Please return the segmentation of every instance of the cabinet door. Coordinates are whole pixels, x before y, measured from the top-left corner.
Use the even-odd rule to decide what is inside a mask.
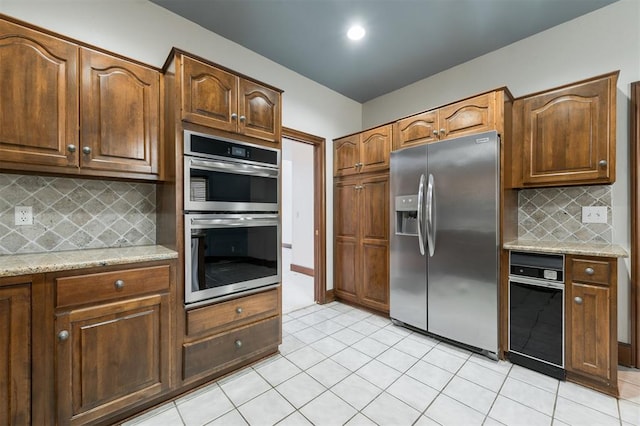
[[[281,110],[280,93],[276,91],[247,80],[240,79],[239,89],[238,124],[238,132],[250,136],[279,144],[281,137]]]
[[[31,398],[31,352],[30,289],[29,285],[17,285],[6,287],[0,287],[0,337],[0,424],[12,426],[26,425],[30,424]]]
[[[78,121],[77,46],[59,39],[0,20],[0,163],[36,165],[74,167],[78,166]]]
[[[523,99],[523,184],[528,185],[554,185],[585,183],[613,183],[615,179],[615,78],[611,77],[588,82]]]
[[[334,289],[339,296],[352,301],[357,301],[358,260],[359,226],[358,199],[359,185],[357,180],[339,181],[335,183],[334,196],[334,239],[335,243],[334,252]]]
[[[57,366],[58,422],[62,424],[84,424],[158,394],[169,387],[171,341],[169,323],[169,296],[165,294],[75,310],[58,315],[56,319],[56,331],[58,338],[56,359]]]
[[[440,108],[439,113],[440,139],[447,138],[453,138],[491,130],[495,128],[495,93],[492,92],[472,98],[450,105]]]
[[[334,176],[341,176],[357,174],[359,170],[358,169],[360,154],[360,135],[357,134],[334,140]]]
[[[227,131],[236,132],[237,128],[238,86],[238,77],[230,73],[182,55],[182,75],[181,112],[182,120],[192,123]]]
[[[438,140],[439,129],[438,124],[438,111],[429,111],[397,121],[395,125],[395,131],[393,145],[393,149],[401,149],[410,146],[418,145],[433,142]]]
[[[360,165],[359,169],[360,173],[389,170],[390,156],[392,141],[392,125],[388,125],[373,129],[362,133],[360,137]]]
[[[571,283],[571,298],[568,302],[568,312],[571,323],[571,352],[567,355],[571,358],[567,369],[605,380],[611,379],[610,364],[610,301],[610,292],[608,287],[578,283]]]
[[[159,95],[159,72],[139,65],[88,49],[81,49],[81,150],[81,168],[153,174],[158,173],[158,151],[160,106]]]
[[[359,214],[361,230],[361,247],[362,265],[360,285],[360,298],[363,304],[378,310],[388,312],[389,307],[389,175],[383,175],[364,179],[361,185]]]

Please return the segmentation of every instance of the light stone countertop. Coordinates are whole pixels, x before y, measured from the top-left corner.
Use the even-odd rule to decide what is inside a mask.
[[[179,257],[177,252],[160,245],[151,245],[116,248],[112,248],[77,250],[57,252],[5,255],[0,256],[0,277],[16,276],[59,271],[142,262],[172,259]]]
[[[592,243],[570,242],[547,241],[521,240],[517,240],[503,244],[503,249],[547,253],[568,254],[607,257],[614,257],[623,258],[628,257],[628,253],[620,246],[615,244],[604,244]]]

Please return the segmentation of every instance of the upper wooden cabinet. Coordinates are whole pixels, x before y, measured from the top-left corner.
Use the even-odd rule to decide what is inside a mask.
[[[380,127],[368,130],[361,133],[334,140],[334,176],[343,176],[378,171],[383,171],[389,169],[390,159],[390,154],[392,142],[392,125],[385,125]]]
[[[91,169],[158,174],[158,152],[160,113],[160,74],[155,70],[98,52],[82,48],[81,53],[81,116],[80,123],[82,151],[80,165]]]
[[[610,74],[517,99],[514,103],[514,157],[514,165],[521,173],[514,173],[514,187],[530,187],[593,184],[609,184],[615,182],[616,128],[616,87],[618,71]]]
[[[63,167],[77,167],[79,163],[78,153],[73,151],[78,145],[78,109],[79,101],[77,68],[78,70],[78,46],[65,41],[0,19],[0,127],[0,165],[4,167],[6,163],[18,165],[29,164]]]
[[[497,128],[496,117],[500,115],[500,122],[503,116],[499,112],[503,110],[497,101],[504,102],[499,91],[483,94],[433,110],[428,111],[399,120],[394,124],[394,150],[410,146],[418,145],[490,130]]]
[[[281,137],[281,92],[209,64],[197,60],[181,54],[182,64],[181,117],[184,121],[228,132],[241,134],[245,136],[279,144]]]
[[[45,33],[6,21],[0,20],[0,138],[0,169],[40,172],[125,178],[157,179],[160,130],[160,71],[104,53],[88,49]]]

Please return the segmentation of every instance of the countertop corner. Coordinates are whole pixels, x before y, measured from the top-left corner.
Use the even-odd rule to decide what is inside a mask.
[[[543,241],[527,240],[517,240],[502,244],[503,248],[509,250],[517,250],[534,252],[549,253],[581,255],[605,257],[627,258],[628,254],[624,248],[616,244],[577,242]]]

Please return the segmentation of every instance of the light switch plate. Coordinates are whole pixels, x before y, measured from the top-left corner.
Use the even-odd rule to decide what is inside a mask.
[[[607,206],[582,206],[582,223],[607,223]]]

